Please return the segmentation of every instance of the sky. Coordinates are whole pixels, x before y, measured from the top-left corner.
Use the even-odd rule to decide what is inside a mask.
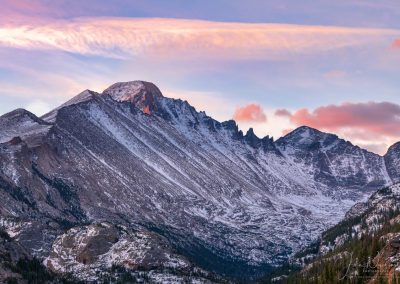
[[[234,118],[243,131],[252,126],[259,137],[270,135],[276,139],[299,126],[305,125],[335,134],[373,152],[384,154],[389,146],[400,140],[400,6],[397,0],[303,0],[241,0],[168,0],[114,0],[0,0],[0,115],[17,108],[25,108],[40,116],[86,89],[100,92],[113,83],[122,81],[143,80],[155,83],[165,96],[184,99],[200,110],[221,121]]]

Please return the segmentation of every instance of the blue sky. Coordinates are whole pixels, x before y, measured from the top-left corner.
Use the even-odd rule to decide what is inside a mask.
[[[249,116],[236,117],[241,128],[254,127],[258,136],[271,135],[277,137],[302,124],[333,132],[375,152],[384,153],[388,146],[400,139],[400,128],[387,129],[387,125],[396,125],[400,116],[396,111],[384,116],[376,109],[400,104],[399,88],[400,48],[400,5],[394,1],[255,1],[129,1],[125,0],[107,1],[43,1],[0,0],[2,8],[0,12],[0,114],[21,106],[40,115],[53,108],[85,89],[100,91],[115,82],[141,79],[157,83],[164,95],[186,99],[197,108],[220,120],[231,119],[238,110]],[[339,110],[350,111],[347,122],[336,123],[335,116]],[[373,115],[382,125],[365,124],[365,118]],[[254,120],[254,111],[263,112],[266,120]],[[276,115],[277,109],[285,109],[287,115]],[[323,115],[333,116],[326,120]]]

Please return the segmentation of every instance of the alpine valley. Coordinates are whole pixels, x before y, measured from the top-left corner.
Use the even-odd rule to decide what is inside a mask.
[[[165,97],[153,83],[140,81],[113,84],[101,93],[87,90],[40,118],[22,108],[0,116],[0,219],[2,230],[0,237],[0,282],[14,281],[28,283],[33,269],[43,283],[101,282],[114,283],[211,283],[245,281],[262,277],[284,265],[305,248],[319,240],[321,251],[335,248],[324,237],[332,226],[356,216],[368,218],[379,204],[389,210],[397,200],[389,201],[392,195],[376,191],[400,181],[400,145],[393,145],[384,157],[367,151],[334,135],[303,126],[275,141],[271,137],[258,138],[250,128],[245,135],[233,120],[218,122],[184,101]],[[362,234],[362,226],[353,222],[352,231]],[[397,187],[391,187],[397,193]]]

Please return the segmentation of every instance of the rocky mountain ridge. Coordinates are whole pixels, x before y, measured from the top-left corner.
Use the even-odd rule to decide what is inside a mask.
[[[39,118],[25,111],[17,111],[0,117],[0,197],[5,201],[0,209],[0,215],[8,232],[34,255],[42,259],[48,258],[58,238],[73,228],[96,224],[104,222],[145,232],[153,232],[166,240],[183,258],[205,269],[229,276],[250,277],[264,273],[275,266],[286,262],[289,256],[313,241],[329,226],[339,221],[353,204],[364,200],[377,189],[393,182],[399,175],[394,168],[398,157],[394,148],[386,157],[373,154],[335,136],[307,127],[302,127],[274,142],[270,137],[258,138],[251,129],[244,135],[234,121],[219,122],[192,107],[188,102],[164,97],[156,86],[148,82],[134,81],[114,84],[102,93],[87,90],[58,108]],[[77,258],[71,267],[81,267]],[[71,272],[82,276],[77,268]]]

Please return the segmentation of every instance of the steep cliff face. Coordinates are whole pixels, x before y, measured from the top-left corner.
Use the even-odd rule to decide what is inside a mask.
[[[8,220],[7,231],[15,230],[15,237],[40,258],[48,257],[54,242],[66,229],[106,221],[112,224],[153,232],[162,236],[179,252],[202,267],[222,273],[234,275],[241,266],[240,272],[248,276],[267,271],[269,267],[283,263],[294,252],[313,241],[330,225],[339,221],[354,203],[364,200],[376,189],[391,182],[383,157],[367,152],[333,135],[302,127],[275,142],[268,137],[260,139],[251,130],[244,136],[234,121],[218,122],[202,112],[197,112],[188,102],[164,97],[156,86],[147,82],[135,81],[114,84],[102,93],[86,91],[41,118],[22,110],[23,115],[6,114],[0,118],[0,197],[5,201],[0,210],[2,219]],[[19,130],[10,134],[10,128]]]
[[[400,182],[400,143],[398,142],[391,146],[388,150],[384,157],[388,173],[391,178],[395,183]]]

